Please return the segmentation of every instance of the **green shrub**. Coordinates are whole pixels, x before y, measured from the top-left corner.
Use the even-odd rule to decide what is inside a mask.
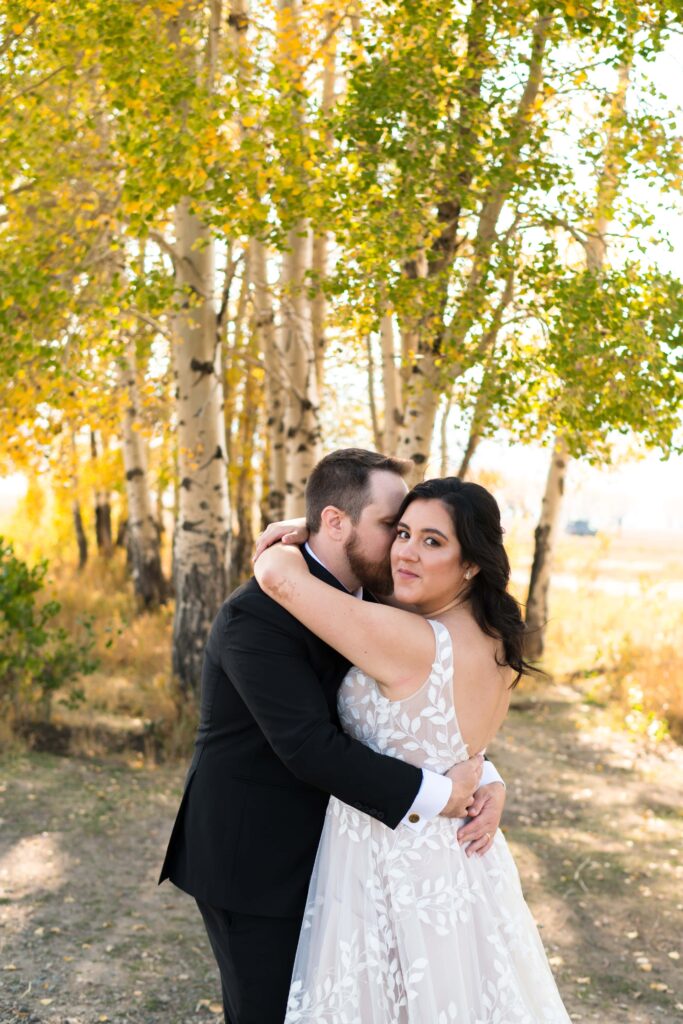
[[[48,566],[45,559],[32,568],[15,556],[12,544],[0,536],[0,707],[5,714],[9,713],[15,720],[37,712],[48,718],[55,690],[70,686],[64,699],[68,704],[78,704],[84,697],[77,684],[78,677],[93,672],[99,663],[92,654],[94,638],[91,618],[79,622],[79,638],[70,637],[65,629],[53,623],[61,608],[57,600],[41,600]]]

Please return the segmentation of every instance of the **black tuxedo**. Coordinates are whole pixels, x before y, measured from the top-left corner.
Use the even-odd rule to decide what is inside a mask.
[[[234,592],[220,610],[207,641],[202,676],[200,719],[194,754],[159,881],[168,878],[199,901],[220,967],[229,1024],[280,1024],[308,886],[330,793],[395,828],[415,799],[423,776],[416,767],[375,752],[341,732],[336,709],[337,690],[349,663],[268,597],[253,579]],[[251,972],[254,950],[248,937],[241,950],[239,936],[253,935],[255,925],[262,950],[249,993],[236,991]],[[304,552],[311,573],[332,585],[342,586],[318,563]]]

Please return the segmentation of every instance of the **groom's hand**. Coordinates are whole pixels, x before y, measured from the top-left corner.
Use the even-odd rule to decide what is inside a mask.
[[[446,773],[452,784],[452,794],[445,808],[441,811],[441,815],[452,818],[466,817],[469,813],[468,808],[472,805],[475,793],[481,777],[484,759],[480,753],[454,766]]]
[[[467,813],[471,820],[458,830],[458,840],[460,844],[468,843],[466,850],[467,856],[471,856],[475,853],[481,855],[489,849],[500,823],[504,806],[506,790],[501,783],[493,782],[478,789]]]

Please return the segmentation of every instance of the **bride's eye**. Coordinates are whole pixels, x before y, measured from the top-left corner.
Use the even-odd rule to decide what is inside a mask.
[[[403,529],[398,529],[396,534],[397,538],[402,539],[407,539],[409,538],[409,534],[407,530]]]

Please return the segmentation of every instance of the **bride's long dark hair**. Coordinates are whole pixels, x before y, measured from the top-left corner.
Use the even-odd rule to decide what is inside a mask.
[[[516,685],[523,674],[539,672],[525,660],[523,654],[525,627],[519,604],[507,590],[510,577],[510,563],[504,547],[499,507],[494,497],[482,486],[453,477],[425,481],[415,486],[406,496],[398,513],[397,522],[401,519],[407,507],[415,500],[439,500],[450,513],[456,537],[460,546],[463,560],[479,567],[479,571],[469,585],[468,598],[475,620],[485,634],[500,640],[503,646],[504,658],[499,664],[510,666],[516,673],[512,686]]]

